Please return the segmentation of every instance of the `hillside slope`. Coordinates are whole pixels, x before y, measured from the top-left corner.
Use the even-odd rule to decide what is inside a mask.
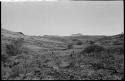
[[[1,67],[2,75],[1,73],[2,80],[124,80],[124,34],[122,34],[111,36],[86,36],[82,35],[78,36],[32,36],[24,35],[23,33],[19,32],[13,32],[2,28],[1,31],[1,47],[2,51],[1,58]]]

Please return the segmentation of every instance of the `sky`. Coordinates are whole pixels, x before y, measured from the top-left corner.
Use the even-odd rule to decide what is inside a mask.
[[[48,1],[34,2],[2,2],[2,8],[1,12],[2,28],[8,29],[9,30],[18,32],[22,32],[27,35],[54,35],[67,36],[73,34],[80,33],[84,35],[115,35],[120,33],[124,31],[123,14],[123,2],[121,1],[59,1],[55,0],[50,2],[49,0]]]

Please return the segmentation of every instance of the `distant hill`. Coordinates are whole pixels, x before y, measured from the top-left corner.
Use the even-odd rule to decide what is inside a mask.
[[[82,34],[80,33],[76,33],[78,34],[73,34],[70,36],[82,36]]]
[[[16,38],[20,37],[24,37],[24,34],[20,32],[15,32],[2,28],[1,29],[1,35],[5,36],[6,37],[10,37],[15,38],[18,37]]]
[[[56,47],[60,46],[65,47],[66,44],[74,42],[72,41],[75,40],[79,40],[86,43],[86,41],[94,41],[98,44],[105,45],[119,45],[124,44],[124,34],[121,34],[110,36],[94,35],[82,35],[81,33],[75,34],[70,35],[72,36],[60,36],[52,35],[36,36],[32,36],[24,35],[23,33],[19,32],[15,32],[7,30],[3,28],[1,28],[1,30],[2,42],[6,42],[8,41],[9,43],[9,40],[13,40],[17,38],[24,38],[25,43],[29,45],[30,44],[31,44],[47,48],[49,47],[53,47],[53,45],[57,45],[54,47]]]
[[[96,42],[101,44],[104,45],[124,45],[124,34],[117,34],[119,35],[107,36],[96,40]]]
[[[24,38],[24,41],[28,44],[34,44],[39,45],[38,42],[44,45],[42,45],[43,48],[43,46],[47,47],[48,46],[49,48],[48,43],[51,47],[52,46],[56,44],[57,47],[58,45],[62,44],[62,46],[63,46],[68,43],[70,43],[74,40],[77,39],[82,41],[83,42],[87,41],[88,40],[94,40],[99,39],[105,37],[103,36],[98,36],[94,35],[96,36],[83,35],[79,33],[78,34],[74,34],[70,36],[65,36],[51,35],[37,36],[32,36],[24,35],[23,33],[19,32],[13,32],[2,28],[1,31],[2,40],[8,41],[9,39],[13,39],[11,40],[18,38]]]

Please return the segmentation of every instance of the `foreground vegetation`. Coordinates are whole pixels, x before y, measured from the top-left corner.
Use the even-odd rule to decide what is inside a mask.
[[[86,47],[81,47],[80,49],[76,49],[75,46],[84,46],[84,42],[80,40],[76,39],[73,39],[72,42],[66,44],[66,48],[61,50],[54,50],[43,52],[38,53],[31,50],[26,47],[25,46],[26,42],[25,42],[24,38],[20,38],[9,40],[12,42],[8,43],[2,43],[1,48],[2,46],[1,63],[1,72],[2,80],[124,80],[124,40],[123,36],[119,35],[119,38],[112,38],[110,41],[106,38],[101,39],[94,41],[86,41]],[[107,41],[108,40],[108,42],[104,42]],[[114,40],[114,39],[115,39],[115,43]]]

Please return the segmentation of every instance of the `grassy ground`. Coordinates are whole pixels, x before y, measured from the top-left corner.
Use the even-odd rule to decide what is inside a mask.
[[[124,80],[124,34],[121,34],[109,37],[101,36],[94,36],[72,37],[54,37],[48,36],[44,37],[30,36],[23,36],[22,34],[21,38],[18,33],[9,33],[10,34],[8,37],[8,31],[3,30],[1,40],[2,43],[1,46],[2,50],[1,59],[1,69],[2,73],[1,74],[2,80]]]

